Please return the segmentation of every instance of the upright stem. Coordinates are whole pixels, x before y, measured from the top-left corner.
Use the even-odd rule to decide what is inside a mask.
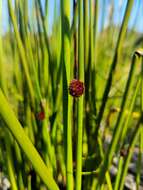
[[[2,1],[0,1],[0,86],[3,90],[4,89],[3,78],[3,63],[2,56],[3,58],[2,53],[3,55],[2,48]]]
[[[76,159],[77,163],[76,174],[76,184],[75,189],[77,190],[81,190],[82,176],[82,137],[83,119],[83,101],[84,99],[82,95],[77,101],[78,101],[77,110],[78,117],[76,118],[78,119],[77,124],[77,155]],[[83,0],[78,0],[79,17],[78,26],[78,68],[79,80],[83,81],[84,83],[84,51],[83,34]]]
[[[127,157],[126,156],[125,161],[122,168],[121,176],[119,185],[120,189],[121,190],[123,190],[124,186],[125,177],[126,177],[128,169],[129,164],[133,153],[134,147],[138,137],[139,137],[140,131],[141,131],[140,124],[141,120],[140,118],[136,126],[135,125],[135,129],[131,137],[131,139],[129,143],[130,147],[129,145]]]
[[[20,36],[18,29],[18,25],[16,21],[16,18],[14,12],[12,8],[12,2],[9,0],[8,0],[9,14],[10,14],[13,25],[14,30],[15,34],[15,35],[17,42],[18,47],[20,56],[21,58],[21,62],[25,73],[27,85],[28,85],[30,97],[31,99],[31,103],[34,108],[34,101],[35,97],[34,93],[34,89],[31,79],[29,72],[28,65],[27,66],[27,61],[25,52]]]
[[[70,59],[70,35],[70,1],[68,0],[64,0],[62,1],[61,2],[62,22],[62,37],[63,61],[63,112],[64,132],[64,136],[66,152],[66,170],[67,184],[67,188],[68,190],[72,190],[73,188],[73,174],[72,155],[72,124],[71,126],[72,118],[71,114],[72,110],[72,97],[69,95],[68,90],[68,86],[70,82],[70,77],[71,72],[70,70],[71,66]]]
[[[101,185],[103,182],[105,178],[105,176],[104,178],[106,172],[109,168],[111,163],[114,152],[116,148],[118,142],[120,138],[122,127],[123,122],[125,118],[125,110],[128,104],[128,99],[130,94],[129,93],[133,86],[134,82],[134,74],[137,68],[137,66],[139,63],[140,59],[136,51],[133,57],[130,71],[128,80],[126,86],[125,90],[121,104],[121,112],[120,112],[115,125],[115,129],[114,131],[112,140],[108,150],[105,157],[101,171],[99,175],[99,179],[98,183]]]
[[[141,120],[140,130],[139,143],[139,151],[138,156],[137,169],[136,184],[136,186],[137,190],[139,190],[139,188],[141,177],[141,167],[143,155],[143,120]],[[141,98],[141,118],[143,118],[142,115],[143,117],[143,53],[142,51],[140,52],[142,56],[141,74],[141,96],[140,94]]]
[[[142,65],[141,78],[141,114],[143,114],[143,56],[142,58]],[[142,153],[143,151],[143,137],[142,139],[143,135],[143,121],[141,121],[141,140],[140,144],[141,148],[140,146],[141,150]]]
[[[88,62],[89,47],[89,35],[88,20],[88,0],[85,0],[84,3],[84,54],[85,68],[87,68]]]
[[[6,134],[4,141],[5,139],[5,144],[6,148],[7,160],[6,158],[7,162],[7,167],[10,180],[11,184],[11,189],[14,190],[18,190],[17,184],[16,181],[15,171],[14,166],[12,154],[11,145],[9,131],[8,133],[7,129],[5,129],[5,136]]]
[[[17,171],[16,169],[17,175],[17,179],[18,183],[17,181],[20,190],[24,190],[25,188],[24,187],[24,183],[22,173],[22,169],[21,168],[23,163],[22,162],[22,158],[20,148],[17,143],[16,140],[14,146],[15,148],[15,152],[17,160],[16,159],[17,162],[16,167]]]
[[[92,0],[89,1],[90,5],[90,29],[89,33],[90,31],[89,40],[89,46],[90,44],[89,48],[90,52],[89,50],[89,61],[91,66],[90,67],[89,74],[88,72],[90,79],[90,87],[89,87],[91,91],[90,97],[90,101],[93,103],[91,103],[92,107],[92,111],[95,113],[96,113],[96,109],[95,96],[95,69],[94,54],[94,27],[93,29],[94,21],[93,23],[94,19],[94,1]],[[90,94],[90,91],[89,92]]]
[[[99,0],[96,0],[95,5],[94,19],[94,42],[95,44],[94,47],[96,52],[96,48],[95,49],[96,46],[97,35],[98,29],[98,14],[99,4]]]
[[[103,96],[103,100],[100,107],[99,112],[97,119],[97,125],[95,133],[97,137],[98,134],[98,132],[100,125],[100,123],[104,113],[105,107],[111,87],[113,78],[115,72],[116,66],[118,62],[119,56],[121,53],[121,49],[126,32],[127,28],[127,26],[130,14],[133,4],[134,0],[129,0],[127,4],[126,10],[123,21],[120,31],[116,47],[112,63],[109,74],[108,78],[104,92]]]

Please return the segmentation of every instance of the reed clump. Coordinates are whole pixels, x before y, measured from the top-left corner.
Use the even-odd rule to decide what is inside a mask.
[[[76,190],[117,189],[121,190],[124,189],[128,169],[135,151],[137,151],[136,169],[134,173],[135,183],[136,188],[139,189],[141,182],[141,177],[142,173],[141,169],[143,146],[142,114],[143,112],[143,50],[141,49],[142,39],[141,34],[135,30],[135,26],[129,29],[128,24],[134,10],[135,4],[135,0],[128,0],[126,4],[123,18],[118,26],[114,22],[115,5],[113,1],[109,1],[110,7],[109,13],[106,9],[108,5],[105,0],[100,1],[96,0],[77,0],[72,1],[66,0],[57,1],[39,0],[7,0],[7,5],[4,1],[0,1],[0,27],[6,21],[2,19],[4,9],[6,9],[8,19],[6,31],[0,31],[0,166],[2,169],[0,176],[7,176],[12,190],[42,190],[46,189],[51,190]],[[114,177],[111,171],[111,167],[114,159],[118,159],[117,172]],[[120,8],[123,9],[124,2]],[[136,13],[138,17],[139,11]]]

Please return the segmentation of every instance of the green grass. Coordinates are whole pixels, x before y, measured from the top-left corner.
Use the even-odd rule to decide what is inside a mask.
[[[31,0],[32,6],[28,7],[29,0],[7,0],[7,5],[9,20],[8,27],[8,31],[2,35],[2,31],[0,31],[0,166],[2,166],[2,175],[7,176],[11,184],[11,190],[36,190],[34,189],[42,190],[46,189],[51,190],[65,189],[70,190],[86,190],[107,189],[111,190],[118,189],[124,189],[125,178],[127,174],[129,166],[135,147],[139,150],[138,159],[136,165],[137,171],[135,175],[137,188],[139,187],[141,178],[141,163],[143,147],[142,115],[143,107],[143,58],[142,41],[142,35],[134,30],[134,25],[129,31],[128,26],[134,4],[134,0],[129,0],[127,3],[124,16],[121,25],[115,26],[113,22],[114,11],[113,1],[109,2],[111,6],[109,25],[104,27],[105,14],[100,12],[101,1],[88,0],[68,1],[70,0],[54,1],[54,12],[52,28],[49,28],[49,17],[52,15],[48,8],[50,1],[44,0],[44,7],[41,0]],[[69,83],[76,78],[83,82],[85,87],[83,96],[78,97],[74,97],[69,94]],[[115,180],[112,180],[110,169],[114,157],[119,158],[118,167],[118,171]],[[0,1],[0,27],[5,22],[2,18],[2,5],[3,1]],[[111,142],[107,144],[106,139],[111,136]],[[99,31],[99,23],[102,19],[101,30]],[[128,154],[122,155],[123,148]]]

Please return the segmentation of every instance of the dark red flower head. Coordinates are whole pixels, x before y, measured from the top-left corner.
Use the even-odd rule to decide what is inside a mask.
[[[74,97],[79,97],[83,94],[84,90],[84,86],[83,82],[80,81],[76,79],[73,79],[70,83],[69,87],[69,91],[70,95],[72,95]]]
[[[37,116],[38,121],[39,120],[43,120],[45,118],[45,114],[44,111],[42,111],[38,113]]]

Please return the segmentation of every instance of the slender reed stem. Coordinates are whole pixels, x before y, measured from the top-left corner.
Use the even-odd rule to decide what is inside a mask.
[[[88,0],[85,0],[84,3],[84,54],[85,68],[86,70],[88,63],[89,49],[89,35],[88,20]]]
[[[13,160],[14,161],[12,156],[11,145],[9,131],[8,133],[7,129],[5,129],[6,134],[5,143],[6,147],[7,159],[7,164],[8,172],[11,184],[12,190],[18,190],[18,188],[16,180],[15,172],[14,168],[14,164]]]
[[[61,2],[62,22],[62,42],[63,48],[62,46],[63,52],[63,112],[64,132],[65,143],[66,153],[66,170],[67,184],[67,188],[68,190],[72,190],[73,188],[73,172],[72,153],[72,114],[71,116],[72,108],[72,97],[69,95],[68,90],[68,86],[70,82],[71,73],[70,68],[71,68],[70,43],[70,2],[69,0],[65,0]]]
[[[14,12],[12,8],[12,4],[11,0],[8,0],[9,12],[10,16],[11,14],[11,18],[13,25],[14,29],[16,38],[19,51],[20,57],[21,57],[22,65],[24,69],[25,74],[28,87],[29,87],[29,91],[32,105],[34,108],[34,91],[32,83],[29,72],[27,64],[26,56],[25,54],[24,47],[23,47],[19,32],[18,31],[18,26],[16,20],[16,18]]]
[[[124,160],[122,156],[121,156],[119,160],[118,166],[118,170],[115,182],[114,186],[114,190],[118,190],[119,189],[119,185],[121,173],[122,172],[123,162]]]
[[[21,170],[22,166],[23,162],[22,164],[22,158],[20,149],[16,141],[15,142],[14,147],[15,145],[15,150],[17,161],[16,167],[17,171],[17,180],[18,178],[17,182],[18,180],[18,185],[20,190],[24,190],[25,188],[24,187],[24,183],[22,173],[22,168]]]
[[[91,67],[89,68],[91,68],[88,74],[89,74],[90,78],[90,85],[89,94],[91,90],[91,92],[90,96],[91,108],[95,115],[96,115],[96,103],[95,96],[96,98],[95,80],[96,75],[95,70],[95,65],[94,50],[94,26],[93,28],[94,24],[94,1],[92,0],[90,0],[89,5],[90,3],[90,25],[89,46],[90,44],[89,50],[90,48],[89,55],[89,59]]]
[[[134,92],[133,96],[131,100],[131,103],[129,109],[128,115],[125,122],[121,135],[120,139],[121,143],[118,145],[121,147],[122,147],[121,142],[123,144],[126,133],[128,128],[129,122],[131,118],[132,114],[131,116],[134,106],[135,102],[137,95],[137,94],[139,91],[140,86],[141,82],[141,78],[139,78],[139,80],[137,82],[136,88]],[[122,175],[120,175],[122,171],[122,168],[123,166],[121,168],[120,164],[123,165],[123,157],[121,155],[119,158],[119,170],[116,178],[115,187],[114,187],[116,190],[120,188],[120,186],[119,182]]]
[[[99,111],[97,119],[97,126],[95,132],[96,136],[98,135],[98,131],[100,126],[101,119],[102,119],[105,107],[111,87],[113,78],[118,61],[119,57],[121,53],[121,50],[123,43],[124,38],[126,33],[127,27],[128,22],[131,11],[133,4],[134,0],[129,0],[127,4],[127,5],[123,21],[122,25],[120,30],[118,39],[115,51],[112,63],[108,77],[108,78],[105,88],[103,96],[103,98]]]
[[[141,119],[140,118],[136,126],[135,125],[135,129],[133,133],[129,144],[130,144],[129,148],[128,149],[128,153],[126,159],[125,157],[125,161],[123,165],[120,179],[120,183],[119,184],[120,190],[123,190],[124,186],[124,183],[125,179],[128,169],[129,163],[131,159],[132,153],[133,155],[133,150],[138,137],[141,129],[140,126]]]
[[[114,152],[118,142],[119,138],[121,134],[122,125],[125,118],[125,110],[128,103],[129,92],[133,86],[134,77],[133,77],[140,59],[139,58],[136,52],[135,53],[133,56],[131,67],[128,80],[126,86],[122,101],[121,106],[121,110],[122,110],[119,114],[115,127],[112,140],[105,157],[103,165],[101,169],[101,171],[99,175],[99,179],[98,183],[101,185],[103,183],[105,174],[108,169],[110,166]]]
[[[82,146],[83,124],[83,103],[84,97],[82,96],[76,101],[78,101],[77,110],[78,117],[77,118],[77,145],[76,162],[76,180],[75,189],[77,190],[81,190],[82,180]],[[78,0],[79,19],[78,22],[78,68],[79,80],[83,81],[84,83],[84,50],[83,33],[83,0]]]

